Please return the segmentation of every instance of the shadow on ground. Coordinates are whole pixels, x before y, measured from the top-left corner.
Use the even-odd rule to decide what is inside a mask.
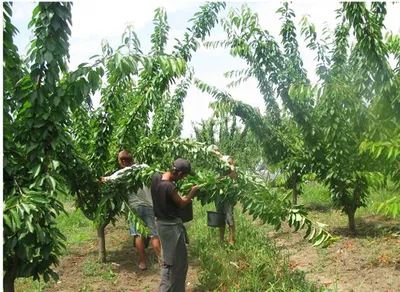
[[[139,272],[146,276],[159,275],[160,269],[155,252],[152,248],[147,248],[146,251],[148,266],[148,270],[142,271],[137,268],[139,260],[136,250],[131,244],[130,242],[125,245],[121,249],[115,250],[109,252],[107,258],[108,262],[113,263],[114,270],[118,273],[122,272],[135,273]]]
[[[384,237],[390,234],[400,232],[400,225],[398,221],[391,219],[387,219],[383,217],[379,216],[375,216],[371,215],[373,216],[359,217],[356,218],[356,234],[352,233],[347,226],[345,227],[337,227],[330,230],[333,234],[338,235],[343,237],[358,238],[369,238],[367,237],[379,238]]]
[[[332,211],[333,210],[332,206],[331,206],[324,204],[314,203],[310,203],[304,206],[307,211],[311,211],[324,212]]]

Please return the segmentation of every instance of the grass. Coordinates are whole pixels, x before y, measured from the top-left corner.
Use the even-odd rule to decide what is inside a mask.
[[[273,241],[267,237],[268,226],[263,226],[253,221],[246,215],[241,213],[239,207],[235,207],[236,233],[236,243],[234,247],[220,245],[219,240],[218,228],[211,228],[206,225],[206,211],[215,209],[213,205],[200,206],[197,202],[194,206],[194,216],[198,218],[204,218],[204,220],[195,220],[188,224],[188,230],[191,241],[190,249],[193,256],[199,259],[202,271],[199,276],[200,290],[205,291],[319,291],[313,285],[305,280],[304,273],[299,271],[291,271],[287,259],[279,253]]]
[[[361,207],[358,211],[360,215],[367,215],[371,214],[375,215],[377,214],[376,210],[378,205],[383,202],[391,198],[400,192],[390,186],[389,186],[389,188],[376,189],[372,189],[370,195],[367,200],[367,206],[365,207]]]
[[[328,188],[316,182],[311,181],[305,184],[303,188],[303,193],[299,197],[299,204],[305,204],[309,210],[314,211],[321,211],[323,212],[334,208],[330,197],[330,193]],[[357,210],[357,214],[362,215],[376,215],[376,209],[379,204],[389,199],[398,194],[398,190],[394,189],[390,184],[388,188],[371,189],[366,201],[366,206],[362,207]]]
[[[328,224],[328,226],[334,227],[342,229],[347,229],[348,219],[346,214],[342,213],[340,209],[334,207],[330,197],[330,193],[327,187],[315,182],[310,182],[304,185],[303,192],[299,197],[299,204],[304,204],[310,213],[310,217],[324,223]],[[398,192],[392,188],[383,189],[372,189],[366,201],[366,206],[359,208],[356,212],[356,227],[359,233],[368,236],[382,236],[390,232],[387,228],[384,217],[380,216],[376,222],[370,219],[378,215],[376,210],[379,203],[383,202],[394,196]]]
[[[57,226],[67,238],[68,245],[78,245],[82,243],[87,242],[93,239],[93,232],[94,228],[93,226],[93,222],[88,219],[84,216],[80,210],[75,210],[68,213],[68,216],[62,213],[57,219]]]
[[[331,208],[333,207],[330,197],[330,193],[328,189],[320,184],[314,182],[310,182],[305,184],[303,188],[303,193],[299,197],[300,203],[307,203],[308,209],[315,210]]]
[[[29,278],[17,278],[15,282],[15,290],[19,292],[24,292],[39,291],[43,291],[46,287],[50,287],[51,283],[45,283],[42,281],[33,281]]]

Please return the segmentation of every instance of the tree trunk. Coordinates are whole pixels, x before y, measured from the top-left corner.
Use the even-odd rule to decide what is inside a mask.
[[[354,236],[356,232],[355,223],[355,216],[356,208],[349,208],[347,215],[348,215],[349,227],[349,229]]]
[[[19,265],[19,260],[17,256],[15,254],[13,261],[13,263],[10,269],[7,269],[4,275],[3,282],[3,291],[6,292],[13,292],[15,291],[15,287],[14,286],[17,274],[17,270]]]
[[[356,185],[354,190],[353,199],[350,206],[349,206],[347,214],[348,215],[349,225],[349,229],[353,236],[356,235],[355,216],[356,211],[358,207],[359,205],[360,207],[360,200],[361,192],[360,181],[358,181],[357,180]]]
[[[297,205],[298,194],[297,189],[297,184],[296,175],[294,175],[292,181],[292,192],[293,204],[296,205]]]
[[[106,258],[107,256],[106,252],[105,233],[105,229],[107,225],[108,224],[103,224],[105,225],[100,226],[97,230],[99,254],[98,260],[103,263],[106,262]]]

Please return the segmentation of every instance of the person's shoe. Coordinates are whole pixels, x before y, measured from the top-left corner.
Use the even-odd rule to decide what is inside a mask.
[[[147,270],[147,266],[142,264],[140,264],[136,267],[140,270],[143,271]]]

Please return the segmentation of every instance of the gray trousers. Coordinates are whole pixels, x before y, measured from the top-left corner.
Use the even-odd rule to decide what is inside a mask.
[[[180,236],[176,249],[174,261],[174,265],[167,265],[164,263],[161,269],[161,281],[157,292],[184,292],[185,290],[186,279],[188,268],[188,259],[187,250],[184,238],[184,236]]]

